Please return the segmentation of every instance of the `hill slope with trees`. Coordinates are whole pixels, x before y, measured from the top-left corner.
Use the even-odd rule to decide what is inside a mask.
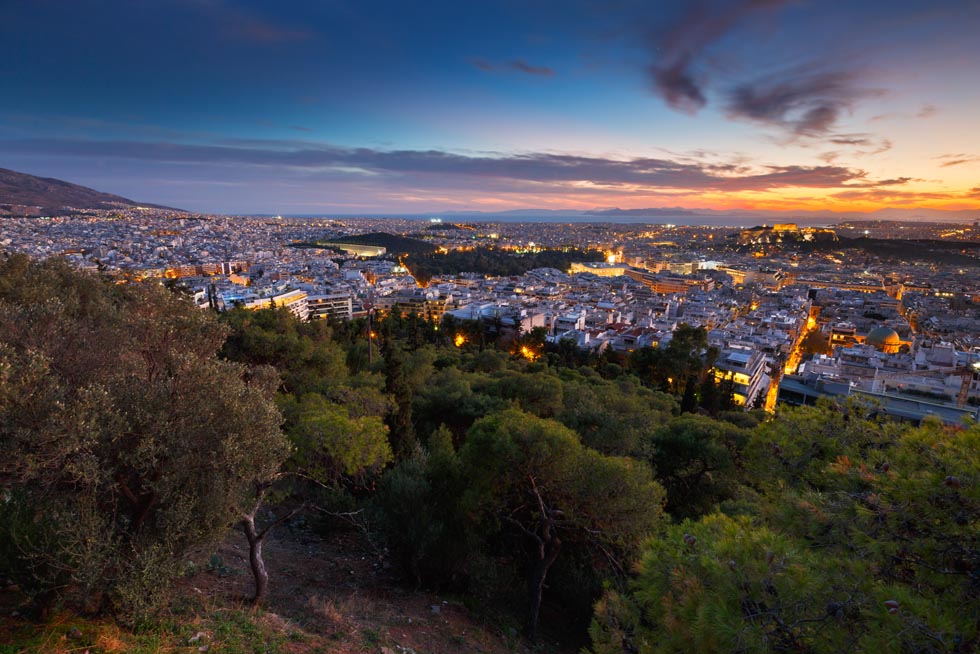
[[[546,344],[539,333],[506,336],[490,325],[392,314],[367,323],[301,323],[283,310],[213,314],[158,286],[118,283],[14,255],[0,262],[0,576],[16,582],[0,598],[21,616],[0,621],[14,651],[66,651],[109,636],[145,652],[187,648],[203,638],[234,651],[482,651],[701,652],[974,652],[980,644],[980,426],[902,425],[853,400],[777,412],[734,411],[730,392],[709,373],[715,356],[702,329],[682,326],[667,348],[593,357],[565,343]]]

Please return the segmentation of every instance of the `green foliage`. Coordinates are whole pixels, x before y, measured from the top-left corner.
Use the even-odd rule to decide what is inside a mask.
[[[221,349],[221,354],[224,358],[253,365],[267,365],[275,367],[283,377],[283,390],[299,396],[310,391],[330,395],[347,379],[346,354],[331,338],[331,329],[325,321],[301,322],[284,308],[256,311],[237,309],[221,314],[221,321],[230,328],[228,337]]]
[[[0,564],[27,577],[25,587],[43,604],[57,597],[91,610],[109,608],[128,622],[152,609],[180,569],[181,556],[222,536],[237,516],[253,481],[273,475],[290,449],[279,429],[280,415],[271,399],[277,380],[269,369],[253,369],[214,358],[225,333],[210,315],[162,288],[147,285],[119,286],[75,272],[60,262],[32,263],[21,257],[13,257],[0,264],[0,475],[9,483],[3,510],[12,517],[1,526],[13,553]]]
[[[515,406],[540,417],[553,417],[577,432],[585,444],[607,454],[624,455],[634,453],[641,436],[657,426],[678,409],[672,397],[644,388],[632,375],[613,380],[603,379],[590,368],[579,370],[549,368],[546,364],[507,359],[496,352],[488,351],[460,354],[455,348],[454,364],[442,367],[417,388],[413,401],[413,417],[417,433],[423,437],[441,424],[447,425],[460,443],[466,430],[479,418],[508,406]]]
[[[512,400],[518,403],[522,410],[540,417],[547,418],[553,417],[559,412],[563,405],[563,386],[560,380],[554,376],[542,373],[531,373],[510,372],[496,376],[490,384],[483,390],[489,395],[507,400]]]
[[[410,256],[407,262],[415,278],[425,285],[433,276],[451,274],[456,275],[465,272],[494,276],[507,276],[520,275],[532,269],[546,267],[567,270],[573,262],[592,261],[602,261],[605,257],[603,252],[596,250],[583,250],[572,248],[565,250],[542,250],[538,252],[521,254],[505,250],[485,247],[479,247],[467,251],[454,250],[447,253],[417,254]]]
[[[413,377],[410,356],[398,347],[390,345],[385,354],[385,368],[386,390],[394,401],[392,410],[388,415],[386,421],[391,433],[392,448],[398,460],[402,460],[413,452],[417,444],[412,418]]]
[[[469,529],[459,501],[466,482],[462,475],[460,463],[452,444],[452,434],[447,428],[441,427],[431,435],[426,449],[419,449],[410,457],[385,474],[378,492],[372,501],[374,515],[389,546],[399,555],[405,572],[415,584],[457,585],[466,572],[467,561],[478,547],[473,534]]]
[[[815,407],[781,407],[776,419],[763,423],[754,433],[746,448],[746,465],[750,472],[753,485],[761,489],[786,486],[822,488],[826,480],[822,473],[825,466],[839,456],[865,456],[891,447],[908,428],[899,423],[888,420],[871,405],[853,399],[841,404],[830,401],[822,401]]]
[[[672,420],[651,434],[643,446],[645,457],[655,469],[657,479],[663,484],[667,493],[667,511],[676,518],[694,517],[709,512],[718,502],[736,496],[739,480],[738,469],[742,450],[750,435],[739,427],[703,416],[684,415]]]
[[[800,344],[801,350],[806,354],[829,354],[833,351],[828,337],[818,330],[815,330],[808,333],[802,340]]]
[[[889,614],[884,602],[895,595],[895,589],[874,584],[869,577],[869,565],[858,560],[842,560],[811,549],[768,528],[752,524],[748,518],[731,518],[715,514],[696,523],[688,522],[671,527],[663,538],[652,542],[645,554],[631,594],[610,593],[598,604],[591,632],[595,653],[623,652],[624,642],[634,651],[645,652],[781,652],[804,651],[818,652],[865,651],[898,651],[900,618]],[[926,639],[910,633],[906,641],[919,642]]]
[[[623,457],[609,457],[582,446],[574,432],[557,423],[511,409],[482,418],[469,431],[459,454],[467,485],[462,500],[467,513],[472,516],[485,534],[512,532],[522,537],[527,546],[529,607],[528,632],[533,639],[544,580],[561,549],[580,547],[594,553],[593,567],[602,567],[610,577],[622,572],[642,540],[656,529],[662,517],[663,491],[653,479],[648,468],[639,461]]]
[[[468,374],[455,367],[449,367],[436,373],[429,379],[427,384],[419,389],[413,400],[413,413],[419,433],[425,434],[431,433],[440,425],[446,425],[454,435],[456,442],[461,441],[464,433],[475,421],[489,412],[506,406],[506,401],[475,391],[473,386],[488,385],[488,379],[481,375]]]
[[[556,418],[577,433],[584,444],[603,453],[613,455],[633,455],[637,453],[641,442],[646,436],[678,411],[678,404],[670,396],[650,390],[638,384],[634,377],[626,377],[613,381],[596,378],[585,379],[575,376],[565,380],[563,384],[564,404]]]
[[[432,501],[432,486],[428,477],[427,455],[420,451],[385,474],[378,492],[373,502],[381,528],[385,535],[390,547],[401,555],[403,567],[417,586],[422,584],[421,561],[428,556],[434,544],[441,537],[444,527]]]
[[[770,414],[762,409],[755,409],[748,411],[733,410],[727,411],[722,411],[714,416],[716,419],[724,421],[746,429],[753,429],[770,418]]]
[[[283,397],[279,403],[286,421],[285,427],[295,449],[288,465],[324,483],[330,483],[344,476],[359,475],[370,469],[379,469],[393,458],[387,436],[387,429],[380,418],[376,416],[351,417],[349,410],[345,406],[328,401],[322,395],[307,393],[297,400],[293,395]]]
[[[591,630],[595,652],[659,651],[964,652],[977,650],[980,553],[980,427],[950,428],[933,421],[915,429],[882,420],[871,406],[851,402],[785,411],[753,432],[746,450],[746,487],[738,518],[715,514],[672,527],[664,538],[650,541],[630,593],[608,592],[598,605]]]

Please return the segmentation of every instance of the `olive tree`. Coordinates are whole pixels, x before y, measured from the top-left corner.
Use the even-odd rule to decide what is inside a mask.
[[[6,567],[19,574],[41,604],[61,598],[94,610],[109,609],[128,621],[154,606],[190,551],[218,540],[241,515],[254,482],[275,475],[289,451],[289,443],[279,429],[280,415],[271,398],[278,382],[273,371],[222,361],[214,357],[226,334],[211,315],[157,285],[118,285],[72,270],[60,261],[37,263],[16,255],[0,263],[0,476],[6,486],[3,523]]]
[[[309,506],[309,486],[332,489],[346,477],[359,475],[371,469],[379,469],[391,460],[392,454],[387,437],[387,429],[379,416],[352,417],[347,407],[331,401],[316,393],[308,393],[298,399],[291,395],[279,397],[286,420],[286,432],[292,444],[292,450],[282,469],[253,481],[253,496],[241,516],[241,525],[249,546],[249,558],[255,584],[255,590],[251,603],[261,604],[268,594],[269,576],[263,556],[263,546],[266,538],[275,528]],[[259,510],[273,498],[284,498],[288,494],[299,500],[294,506],[263,526],[258,521]],[[285,481],[292,481],[291,488],[284,488]]]
[[[230,329],[230,335],[221,351],[225,357],[246,364],[266,364],[275,368],[279,379],[276,401],[283,415],[283,429],[290,443],[289,456],[274,473],[253,479],[249,500],[241,514],[241,526],[249,546],[249,560],[256,590],[250,599],[255,605],[263,602],[269,593],[269,574],[263,554],[264,543],[274,529],[307,508],[319,506],[317,500],[321,490],[334,491],[389,462],[393,458],[387,428],[381,418],[393,404],[381,391],[384,377],[368,373],[349,375],[343,350],[333,337],[332,329],[321,321],[303,323],[283,308],[254,311],[231,311],[221,319]],[[260,513],[271,514],[271,518],[260,521]]]

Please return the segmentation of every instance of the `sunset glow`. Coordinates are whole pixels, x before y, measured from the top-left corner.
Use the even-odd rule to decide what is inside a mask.
[[[0,10],[0,74],[6,88],[0,115],[0,167],[63,178],[123,195],[199,211],[285,214],[350,214],[663,207],[710,210],[868,212],[886,207],[980,210],[980,134],[977,130],[980,5],[973,2],[811,2],[721,0],[619,3],[614,9],[592,2],[403,3],[378,0],[354,3],[187,1],[136,3],[117,1],[92,4],[62,1],[5,3]],[[43,31],[44,48],[32,42]]]

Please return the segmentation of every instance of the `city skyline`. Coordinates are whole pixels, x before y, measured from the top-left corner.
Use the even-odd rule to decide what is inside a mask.
[[[915,2],[818,3],[768,0],[686,3],[496,3],[472,6],[378,2],[273,3],[209,0],[73,3],[53,1],[6,3],[0,10],[0,80],[8,92],[0,116],[0,166],[67,180],[128,197],[192,210],[227,213],[412,213],[478,210],[680,207],[713,209],[871,211],[886,207],[980,209],[980,136],[973,127],[980,96],[978,78],[980,6],[960,0],[926,8]]]

